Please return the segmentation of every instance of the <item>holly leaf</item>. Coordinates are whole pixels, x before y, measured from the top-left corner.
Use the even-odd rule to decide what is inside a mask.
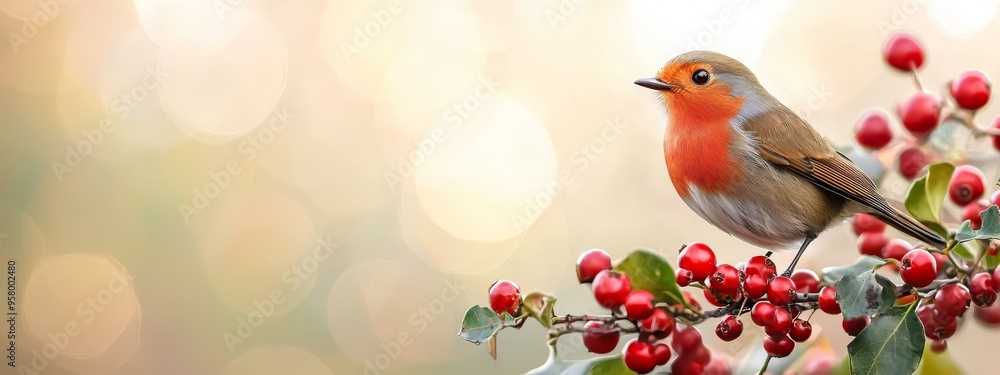
[[[552,320],[554,316],[554,305],[557,300],[555,296],[540,292],[532,292],[524,296],[522,306],[528,313],[532,317],[539,321],[541,325],[547,328],[551,328]]]
[[[846,319],[852,319],[864,316],[870,316],[880,312],[888,311],[893,306],[895,299],[895,287],[893,283],[883,276],[876,274],[873,270],[854,276],[845,276],[836,284],[837,292],[837,300]]]
[[[992,205],[980,213],[982,224],[980,230],[973,230],[970,225],[970,221],[963,222],[955,237],[956,241],[961,243],[973,240],[983,240],[1000,239],[1000,210],[996,205]]]
[[[503,323],[500,317],[492,310],[488,308],[475,305],[467,310],[459,334],[467,341],[472,342],[478,345],[485,342],[503,327]]]
[[[940,222],[942,205],[955,167],[949,163],[943,162],[930,165],[926,175],[914,181],[907,193],[904,203],[906,208],[913,217],[926,224],[936,224]]]
[[[853,276],[858,275],[864,272],[873,270],[877,266],[884,264],[885,260],[873,256],[863,255],[854,263],[850,265],[830,267],[822,268],[822,282],[825,284],[835,284],[845,276]]]
[[[548,360],[541,366],[528,372],[524,375],[633,375],[634,373],[625,366],[620,355],[591,358],[584,360],[564,360],[557,357],[550,348],[550,354]]]
[[[497,358],[497,339],[498,335],[494,334],[495,335],[490,336],[487,342],[490,355],[495,361]]]
[[[873,318],[870,325],[862,331],[848,346],[848,353],[850,358],[852,375],[869,374],[891,375],[895,374],[906,375],[912,374],[918,368],[924,348],[925,340],[922,325],[915,312],[916,302],[905,306],[895,307],[888,311]]]
[[[625,273],[631,281],[634,290],[643,289],[653,294],[655,301],[665,302],[669,304],[685,304],[684,300],[675,278],[675,273],[670,264],[660,254],[644,249],[637,249],[616,264],[614,270]]]

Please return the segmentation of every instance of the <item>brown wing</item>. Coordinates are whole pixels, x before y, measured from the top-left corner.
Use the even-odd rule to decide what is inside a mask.
[[[833,149],[810,125],[786,108],[780,108],[784,110],[773,111],[748,119],[744,124],[745,129],[751,132],[757,141],[757,148],[763,158],[778,166],[838,195],[877,210],[891,209],[887,202],[882,198],[873,182],[851,161]],[[795,142],[787,141],[795,138]]]
[[[757,148],[763,158],[783,169],[839,196],[872,209],[872,213],[894,227],[934,246],[943,247],[944,241],[941,237],[912,218],[891,206],[880,194],[870,178],[845,156],[834,150],[812,127],[786,108],[782,108],[786,111],[776,111],[749,119],[745,124],[746,130],[751,131],[758,141]],[[779,141],[798,138],[799,142]]]

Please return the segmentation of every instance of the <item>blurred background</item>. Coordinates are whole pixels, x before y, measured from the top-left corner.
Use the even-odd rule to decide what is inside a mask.
[[[631,83],[654,74],[670,57],[697,48],[729,53],[750,67],[769,91],[839,145],[851,147],[854,119],[871,106],[890,109],[914,91],[910,78],[887,67],[880,58],[881,42],[895,29],[918,33],[929,50],[921,79],[936,93],[957,73],[973,68],[1000,76],[1000,25],[996,0],[851,2],[723,1],[711,4],[656,1],[519,0],[498,2],[450,0],[275,1],[255,0],[4,0],[0,2],[0,127],[0,253],[17,264],[17,366],[46,374],[364,374],[521,373],[542,364],[546,358],[545,331],[534,323],[500,334],[498,360],[456,336],[463,313],[472,304],[487,304],[487,287],[498,277],[516,281],[524,292],[539,290],[559,295],[556,313],[600,312],[587,287],[576,285],[572,264],[583,250],[600,246],[617,258],[638,247],[654,249],[673,261],[681,244],[703,240],[731,264],[763,251],[724,234],[696,216],[678,198],[667,177],[661,150],[666,117],[656,95]],[[852,262],[858,256],[850,229],[842,225],[820,236],[799,266],[813,269]],[[971,373],[983,373],[997,333],[972,324],[950,341],[951,352]],[[733,357],[761,344],[755,326],[737,342],[723,344],[707,333],[708,346]],[[848,340],[836,317],[816,316],[836,356],[843,357]],[[559,343],[567,358],[587,357],[577,336]],[[888,196],[900,198],[907,184],[886,184]],[[983,110],[982,122],[993,119],[1000,110],[995,104]],[[793,255],[777,254],[779,267]]]

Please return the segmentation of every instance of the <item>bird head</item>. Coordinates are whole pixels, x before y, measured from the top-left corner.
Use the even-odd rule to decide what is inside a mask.
[[[767,109],[771,101],[769,96],[749,69],[737,60],[719,53],[707,51],[692,51],[678,56],[667,62],[654,78],[638,79],[635,84],[658,91],[662,94],[664,103],[673,122],[703,122],[717,120],[729,120],[738,115],[748,118]]]

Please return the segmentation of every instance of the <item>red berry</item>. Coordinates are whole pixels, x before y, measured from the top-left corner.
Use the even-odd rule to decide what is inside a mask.
[[[710,362],[704,367],[704,375],[732,375],[733,371],[731,362],[734,360],[724,355],[716,355],[712,354]]]
[[[675,324],[674,319],[661,309],[655,309],[649,317],[639,322],[640,329],[646,332],[657,333],[656,335],[659,339],[667,336],[674,330]]]
[[[685,290],[686,291],[682,291],[685,303],[691,308],[696,311],[700,311],[701,309],[700,303],[695,298],[693,294]]]
[[[689,358],[683,357],[678,357],[671,365],[671,374],[679,374],[704,375],[704,366],[695,362]]]
[[[517,309],[521,306],[521,298],[519,286],[515,283],[509,280],[497,280],[491,286],[489,290],[489,297],[491,309],[498,314],[505,312],[515,317]]]
[[[675,278],[678,285],[682,287],[688,286],[693,280],[693,274],[688,270],[682,268],[678,268],[675,272]]]
[[[992,195],[990,199],[990,204],[992,205],[996,205],[1000,206],[1000,190],[996,190]],[[998,120],[1000,120],[1000,117],[998,117]]]
[[[746,276],[755,275],[759,275],[763,277],[767,283],[771,281],[777,274],[776,266],[770,258],[763,255],[757,255],[750,258],[747,262],[744,272]]]
[[[699,242],[695,242],[685,247],[679,254],[678,263],[679,267],[685,269],[690,270],[693,276],[693,281],[702,281],[714,272],[716,267],[716,258],[714,252],[706,245]]]
[[[994,303],[993,305],[986,307],[981,307],[977,306],[973,307],[974,316],[979,322],[988,327],[995,328],[1000,327],[1000,304]]]
[[[770,302],[777,306],[783,306],[792,302],[796,295],[796,286],[790,277],[779,276],[773,279],[768,285],[767,298]]]
[[[905,283],[916,288],[922,288],[930,284],[935,278],[938,272],[937,265],[937,260],[930,253],[923,249],[916,249],[908,252],[903,256],[900,262],[899,272],[901,277]]]
[[[924,92],[918,92],[897,106],[897,112],[904,126],[911,132],[919,137],[930,133],[938,124],[941,107],[941,102],[939,98],[934,95]]]
[[[819,308],[825,313],[833,315],[841,313],[841,309],[836,299],[837,293],[836,287],[832,285],[828,286],[821,288],[818,302]]]
[[[803,293],[815,293],[819,291],[820,287],[820,283],[818,275],[814,271],[807,269],[800,269],[794,271],[791,276],[791,279],[796,287],[796,291]]]
[[[741,283],[741,272],[731,265],[727,264],[721,264],[716,267],[715,272],[710,277],[712,288],[719,292],[727,294],[732,294],[738,291]]]
[[[775,312],[777,309],[772,303],[765,301],[762,301],[755,303],[751,310],[751,319],[757,326],[767,326],[773,324],[775,320]]]
[[[592,282],[599,272],[605,270],[609,270],[612,268],[610,255],[602,249],[596,248],[585,251],[578,257],[576,269],[578,280],[581,283]]]
[[[851,319],[847,319],[845,318],[842,322],[842,327],[847,334],[851,336],[857,336],[863,329],[867,327],[870,322],[870,318],[867,316],[862,316],[857,318]]]
[[[973,276],[970,283],[969,291],[973,302],[978,306],[983,307],[987,307],[992,305],[996,302],[998,295],[992,280],[991,273],[983,272]]]
[[[615,308],[624,304],[628,296],[632,290],[631,282],[627,275],[611,270],[603,270],[598,273],[593,282],[593,293],[598,303],[605,308]]]
[[[904,240],[900,239],[893,239],[888,241],[884,248],[883,247],[882,258],[886,259],[890,259],[901,260],[913,247],[911,244]]]
[[[998,267],[993,271],[992,275],[992,279],[995,290],[1000,291],[1000,267]]]
[[[948,265],[947,263],[948,261],[948,256],[942,253],[932,253],[932,255],[935,259],[937,264],[937,268],[939,272],[939,273],[945,270]]]
[[[992,137],[993,143],[995,149],[1000,150],[1000,135],[996,135]],[[994,121],[992,127],[994,129],[1000,129],[1000,116],[998,116]],[[1000,203],[996,203],[996,200],[994,200],[994,204],[1000,204]]]
[[[642,374],[651,372],[657,365],[657,359],[654,353],[654,349],[649,343],[633,338],[625,344],[622,353],[622,358],[626,366],[631,370],[637,373]]]
[[[942,287],[937,291],[934,297],[934,304],[938,310],[951,316],[956,317],[963,315],[968,308],[971,300],[971,296],[969,291],[963,284],[951,284]]]
[[[877,257],[881,257],[883,249],[888,242],[888,238],[884,233],[876,232],[867,232],[861,234],[857,240],[859,251],[862,255],[868,255]]]
[[[963,209],[963,221],[967,220],[970,221],[970,228],[976,230],[981,229],[982,223],[982,218],[979,214],[989,207],[989,202],[983,199],[966,205]]]
[[[646,318],[653,314],[654,308],[653,299],[653,295],[649,292],[645,290],[634,290],[627,297],[624,304],[625,310],[629,318],[633,320],[641,320]]]
[[[718,294],[710,289],[704,289],[703,294],[708,302],[712,305],[720,307],[725,307],[728,303],[726,299],[726,295],[722,294]]]
[[[879,219],[871,215],[864,213],[857,213],[852,216],[853,230],[856,235],[860,235],[867,232],[885,232],[886,224]]]
[[[914,35],[903,32],[897,32],[891,35],[883,47],[882,53],[885,60],[889,65],[899,70],[908,72],[921,67],[924,60],[924,48],[921,42]]]
[[[764,277],[758,274],[754,274],[747,276],[744,282],[744,292],[747,298],[754,299],[760,298],[766,294],[767,288],[767,282]]]
[[[692,361],[701,365],[707,365],[711,360],[712,355],[710,351],[703,345],[696,348],[689,352],[685,352],[684,356],[688,358]]]
[[[942,340],[951,337],[957,329],[957,318],[947,314],[937,309],[934,304],[926,304],[918,307],[916,313],[924,328],[925,336],[933,340]]]
[[[881,109],[869,109],[862,113],[858,119],[855,126],[855,137],[858,143],[863,146],[872,149],[880,149],[888,144],[892,138],[892,133],[889,124],[889,116],[887,112]]]
[[[702,337],[699,330],[693,326],[688,326],[688,327],[678,331],[672,336],[671,345],[673,347],[674,351],[681,355],[692,352],[703,345]]]
[[[793,323],[792,327],[789,333],[789,337],[796,342],[804,342],[809,339],[812,333],[812,328],[811,324],[807,321],[799,319],[795,319]]]
[[[782,308],[776,308],[774,315],[774,321],[770,324],[764,326],[766,334],[773,337],[788,335],[793,325],[793,320],[790,313],[786,310]]]
[[[663,365],[669,362],[672,353],[668,345],[661,343],[654,345],[653,354],[656,360],[656,365]]]
[[[743,331],[743,326],[742,322],[732,315],[728,315],[717,325],[716,332],[717,336],[724,341],[733,341],[741,335]]]
[[[898,168],[901,175],[909,180],[913,180],[917,178],[922,170],[929,164],[929,157],[921,150],[917,147],[910,147],[903,150],[899,155]]]
[[[943,340],[933,340],[931,343],[930,348],[932,352],[936,353],[940,353],[944,352],[947,348],[947,341]]]
[[[620,333],[613,330],[613,325],[603,325],[598,321],[588,321],[584,327],[588,332],[584,332],[582,336],[583,342],[585,346],[590,352],[598,354],[603,354],[611,352],[617,345],[620,337]]]
[[[963,165],[956,168],[949,186],[949,196],[953,202],[961,206],[966,205],[979,199],[983,196],[985,187],[985,176],[977,167],[970,165]]]
[[[961,73],[950,85],[950,93],[955,100],[959,107],[970,110],[976,110],[984,106],[990,98],[990,93],[991,87],[989,80],[984,73],[980,71],[973,70]]]
[[[763,346],[766,352],[771,356],[777,358],[782,358],[788,356],[793,350],[795,345],[793,341],[786,336],[774,337],[775,336],[770,336],[764,339]]]

